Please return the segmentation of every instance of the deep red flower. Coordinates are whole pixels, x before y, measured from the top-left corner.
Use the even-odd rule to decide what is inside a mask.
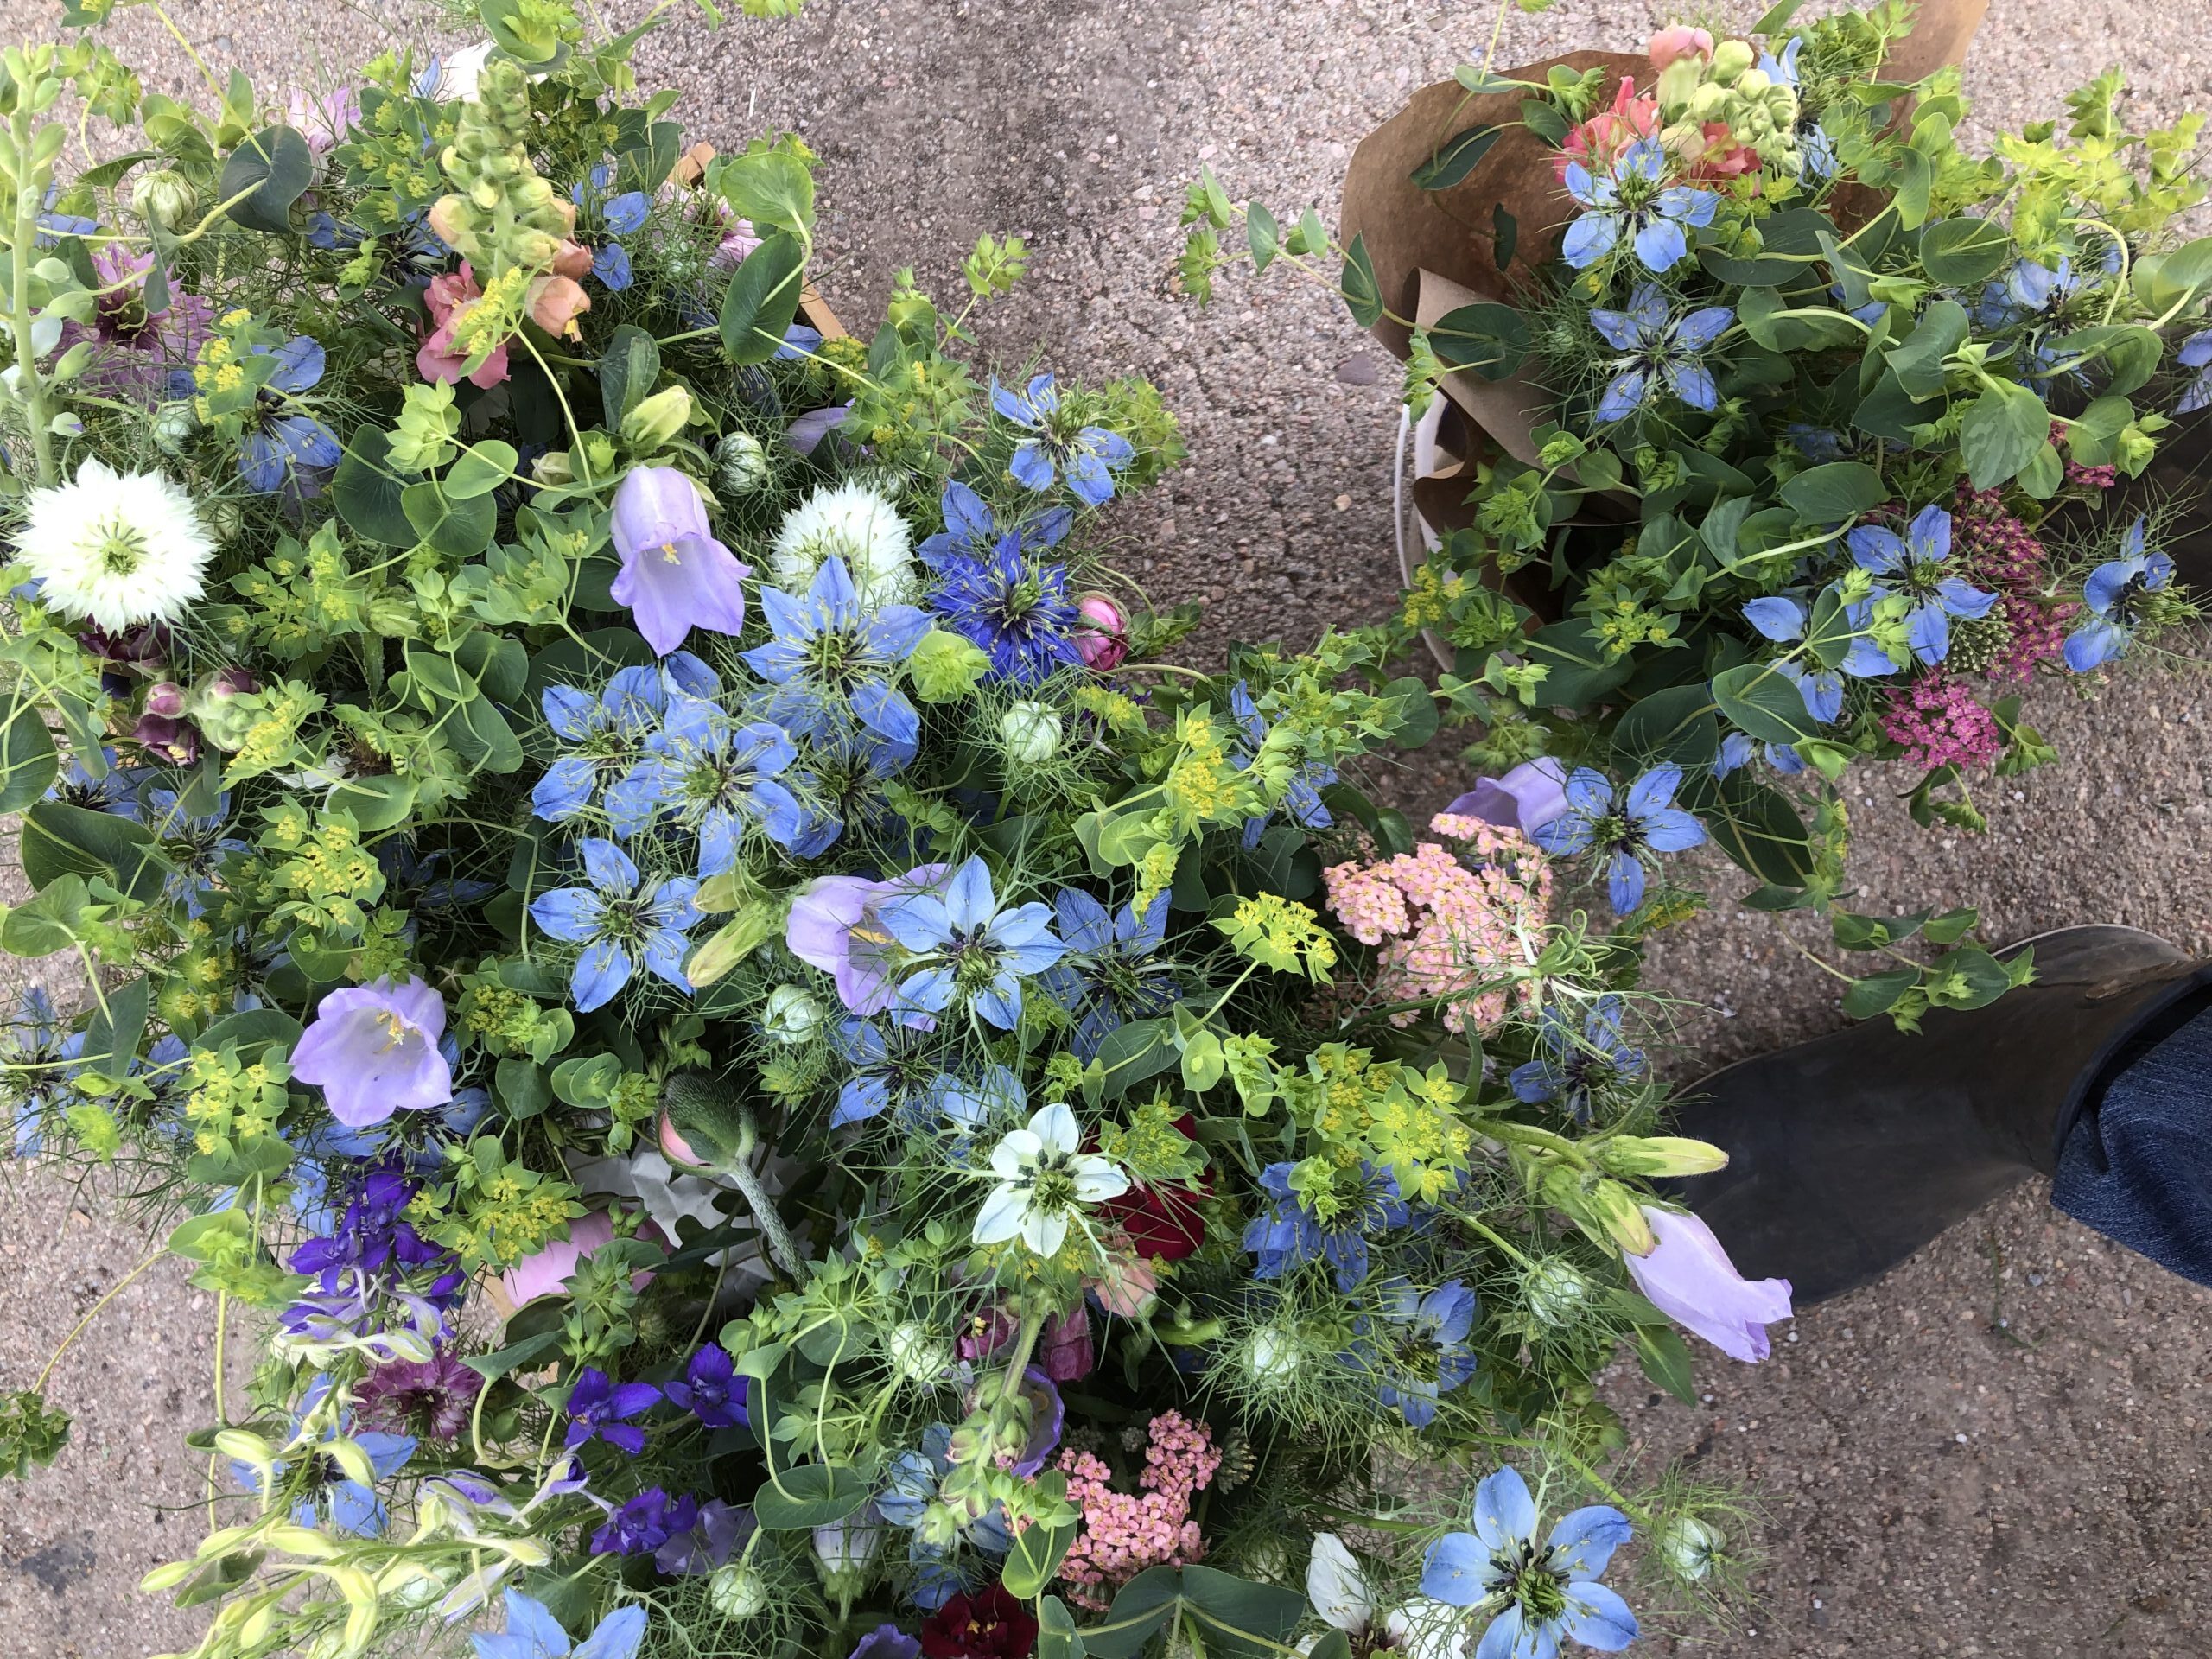
[[[1205,1241],[1205,1229],[1200,1206],[1213,1192],[1211,1174],[1201,1174],[1198,1187],[1132,1185],[1125,1193],[1097,1206],[1106,1220],[1125,1231],[1140,1260],[1179,1261],[1193,1254]],[[1175,1121],[1173,1127],[1187,1137],[1195,1137],[1195,1119],[1187,1114]]]
[[[1024,1604],[998,1584],[979,1595],[956,1594],[923,1624],[919,1635],[924,1659],[1028,1659],[1034,1648],[1039,1625]]]

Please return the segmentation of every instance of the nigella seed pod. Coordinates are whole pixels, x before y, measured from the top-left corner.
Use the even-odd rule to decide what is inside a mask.
[[[760,440],[748,433],[732,433],[722,438],[715,451],[714,483],[718,493],[734,496],[748,493],[761,487],[770,478],[771,466],[766,448]]]
[[[726,1618],[735,1620],[753,1618],[766,1610],[771,1601],[769,1587],[763,1573],[747,1562],[734,1562],[717,1568],[709,1579],[708,1597],[715,1610]]]
[[[130,199],[132,212],[149,226],[173,232],[183,226],[193,215],[197,207],[197,194],[189,181],[177,172],[164,170],[142,175],[133,184]]]

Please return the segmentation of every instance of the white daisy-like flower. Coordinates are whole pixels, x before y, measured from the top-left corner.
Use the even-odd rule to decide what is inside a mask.
[[[173,620],[204,593],[204,573],[217,548],[185,490],[159,473],[117,474],[95,458],[82,461],[74,480],[30,492],[17,541],[19,567],[41,583],[40,601],[60,616],[88,619],[104,630],[118,632],[148,622]]]
[[[803,593],[821,565],[831,556],[841,557],[852,577],[858,599],[868,607],[912,601],[918,587],[911,530],[889,497],[863,481],[851,480],[817,489],[785,518],[766,562],[777,586],[790,593]]]
[[[1110,1159],[1081,1152],[1081,1131],[1070,1108],[1056,1102],[1033,1114],[1027,1128],[1007,1132],[991,1153],[989,1163],[999,1182],[979,1210],[972,1236],[978,1245],[1007,1242],[1018,1236],[1034,1254],[1048,1257],[1057,1253],[1065,1239],[1075,1208],[1120,1196],[1128,1189],[1128,1177]]]

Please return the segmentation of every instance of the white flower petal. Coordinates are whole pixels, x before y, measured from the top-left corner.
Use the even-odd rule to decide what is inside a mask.
[[[1022,1239],[1038,1255],[1049,1257],[1056,1254],[1065,1241],[1068,1230],[1068,1218],[1065,1210],[1056,1209],[1047,1211],[1033,1206],[1027,1211],[1020,1230]]]
[[[1333,1627],[1356,1636],[1364,1633],[1373,1617],[1372,1597],[1361,1567],[1338,1535],[1323,1530],[1314,1535],[1306,1581],[1307,1596],[1315,1613]]]
[[[1010,1185],[995,1187],[978,1211],[972,1236],[977,1244],[1001,1243],[1014,1237],[1025,1226],[1029,1212],[1025,1190]]]
[[[1080,1155],[1071,1160],[1071,1169],[1074,1178],[1076,1195],[1080,1203],[1093,1203],[1119,1196],[1128,1190],[1130,1183],[1125,1173],[1109,1160],[1096,1155]]]
[[[1008,1132],[996,1145],[990,1154],[991,1167],[1002,1181],[1019,1181],[1041,1161],[1044,1148],[1039,1136],[1030,1129],[1018,1129]]]
[[[1081,1144],[1081,1131],[1073,1113],[1065,1102],[1056,1102],[1044,1107],[1033,1116],[1028,1128],[1045,1147],[1063,1158],[1077,1153]]]

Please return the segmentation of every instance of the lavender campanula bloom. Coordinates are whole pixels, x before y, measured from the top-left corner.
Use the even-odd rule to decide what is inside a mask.
[[[451,1066],[438,1047],[447,1020],[443,998],[420,977],[396,984],[388,977],[363,987],[340,988],[324,995],[313,1021],[294,1048],[290,1061],[295,1078],[321,1087],[333,1116],[349,1128],[365,1128],[384,1122],[397,1109],[418,1109],[446,1104],[454,1099]]]
[[[1717,1237],[1698,1216],[1645,1205],[1642,1212],[1659,1243],[1646,1255],[1627,1255],[1626,1263],[1642,1294],[1669,1317],[1741,1362],[1754,1363],[1766,1358],[1770,1350],[1765,1325],[1793,1316],[1789,1281],[1776,1278],[1747,1282],[1736,1270]]]
[[[1445,810],[1450,815],[1471,817],[1498,827],[1516,829],[1528,836],[1567,813],[1568,806],[1564,789],[1567,772],[1560,762],[1551,756],[1540,756],[1514,766],[1500,779],[1479,778],[1472,790],[1453,799]]]
[[[622,565],[609,590],[615,601],[630,608],[638,628],[659,656],[666,656],[680,645],[693,626],[736,636],[746,619],[742,581],[751,571],[712,536],[698,490],[686,475],[671,467],[633,467],[617,491],[611,531]]]

